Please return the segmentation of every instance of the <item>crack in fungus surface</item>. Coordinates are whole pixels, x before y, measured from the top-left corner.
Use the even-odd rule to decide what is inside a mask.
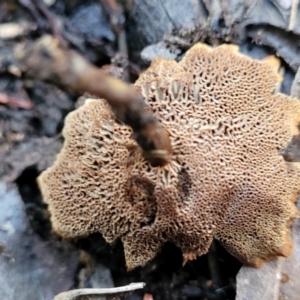
[[[219,240],[226,249],[244,263],[257,267],[265,261],[278,256],[288,256],[292,246],[288,227],[298,215],[294,202],[300,191],[300,174],[299,163],[286,162],[279,152],[299,133],[300,105],[297,99],[273,93],[276,85],[280,80],[277,70],[278,65],[274,59],[256,61],[240,54],[236,46],[224,45],[214,49],[202,44],[197,44],[188,51],[180,63],[158,57],[135,83],[135,88],[142,94],[149,109],[169,133],[173,149],[172,161],[164,167],[152,167],[143,157],[132,136],[132,129],[116,121],[114,114],[105,100],[89,100],[81,107],[68,115],[63,132],[65,143],[53,166],[41,174],[38,180],[44,199],[48,203],[54,230],[63,237],[70,238],[82,237],[99,231],[109,243],[122,239],[128,269],[143,265],[155,256],[165,241],[172,242],[181,248],[185,262],[207,252],[213,239]]]

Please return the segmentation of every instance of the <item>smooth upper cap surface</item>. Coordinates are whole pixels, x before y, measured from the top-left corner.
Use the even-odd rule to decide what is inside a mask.
[[[155,256],[164,242],[171,241],[181,248],[185,262],[207,252],[213,238],[217,238],[227,250],[243,262],[253,266],[259,266],[265,261],[274,257],[288,255],[291,248],[288,226],[299,215],[293,203],[300,190],[300,171],[299,164],[285,161],[278,151],[287,146],[293,135],[298,134],[297,126],[300,120],[300,105],[298,100],[281,94],[273,94],[274,88],[280,79],[272,60],[257,61],[239,54],[236,46],[224,45],[214,49],[199,43],[188,51],[181,62],[157,58],[134,85],[142,94],[149,108],[169,132],[173,149],[172,162],[164,167],[152,167],[143,158],[136,144],[131,138],[132,130],[117,121],[105,100],[89,100],[84,106],[69,114],[63,132],[65,144],[54,165],[43,173],[38,179],[44,199],[48,203],[54,230],[64,237],[71,238],[84,236],[100,231],[110,244],[120,237],[123,243],[128,269],[143,265]]]

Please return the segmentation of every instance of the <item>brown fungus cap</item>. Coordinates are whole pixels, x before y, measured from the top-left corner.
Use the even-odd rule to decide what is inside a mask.
[[[48,203],[54,230],[65,238],[83,237],[99,231],[110,244],[120,238],[123,243],[128,269],[144,264],[155,256],[165,241],[170,241],[182,249],[185,262],[207,252],[213,239],[218,239],[229,252],[245,263],[254,266],[259,266],[265,261],[275,257],[289,255],[291,248],[290,234],[288,227],[298,215],[294,202],[300,190],[300,164],[286,162],[279,153],[298,132],[297,126],[300,120],[300,105],[298,100],[281,94],[272,94],[279,80],[273,60],[257,61],[239,54],[237,47],[225,45],[213,49],[202,44],[197,44],[189,50],[180,63],[160,58],[156,59],[135,84],[136,89],[141,92],[149,108],[169,132],[173,149],[172,162],[164,167],[153,167],[145,161],[131,135],[131,129],[117,121],[105,100],[90,100],[83,106],[68,115],[63,132],[65,144],[54,165],[43,173],[38,179],[44,199]]]

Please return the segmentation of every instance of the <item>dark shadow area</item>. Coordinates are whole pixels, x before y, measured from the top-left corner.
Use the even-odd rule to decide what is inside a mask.
[[[44,240],[50,239],[51,233],[51,225],[47,209],[47,205],[42,202],[42,197],[36,181],[39,173],[35,167],[30,167],[25,169],[16,181],[21,197],[25,204],[26,213],[30,224],[33,230]]]

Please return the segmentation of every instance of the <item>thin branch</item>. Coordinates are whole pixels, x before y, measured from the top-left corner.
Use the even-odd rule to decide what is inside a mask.
[[[19,37],[28,33],[31,31],[32,31],[36,30],[37,26],[32,23],[25,22],[15,23],[11,22],[11,23],[0,24],[0,39],[13,39]]]
[[[119,120],[132,128],[134,133],[133,137],[141,147],[144,158],[148,160],[152,166],[163,166],[170,162],[172,153],[172,149],[168,132],[162,126],[158,121],[148,110],[141,95],[131,86],[115,78],[105,75],[103,71],[91,64],[75,51],[69,49],[58,40],[50,36],[45,36],[34,43],[28,43],[18,46],[15,51],[15,56],[18,61],[26,67],[27,74],[32,77],[41,80],[47,81],[52,83],[77,92],[87,92],[98,97],[106,99],[111,106],[116,116]]]
[[[100,3],[104,9],[109,19],[114,32],[117,35],[118,39],[118,49],[121,54],[128,59],[128,50],[126,34],[125,27],[124,29],[125,18],[123,10],[120,4],[115,0],[99,0]],[[124,81],[129,81],[129,72],[128,68],[125,68],[123,76]]]
[[[283,80],[279,82],[276,86],[274,91],[275,95],[276,93],[280,93],[282,86]],[[278,73],[283,79],[285,75],[285,68],[284,66],[280,66],[279,71],[278,69]]]
[[[298,97],[296,98],[300,99],[300,69],[299,67],[296,73],[292,84],[290,93],[292,97]]]
[[[28,100],[15,97],[9,96],[8,95],[4,93],[0,93],[0,104],[5,104],[13,108],[17,108],[30,109],[33,107],[33,103],[32,102]]]
[[[96,298],[93,297],[98,296],[97,299],[102,300],[106,300],[108,296],[120,296],[120,295],[124,296],[129,294],[135,290],[144,288],[145,284],[146,283],[132,283],[128,285],[120,287],[112,288],[84,289],[73,290],[59,294],[53,299],[56,300],[75,300],[78,298],[76,297],[81,297],[85,296],[88,297],[84,299],[89,299],[88,296],[93,296],[92,300]]]

